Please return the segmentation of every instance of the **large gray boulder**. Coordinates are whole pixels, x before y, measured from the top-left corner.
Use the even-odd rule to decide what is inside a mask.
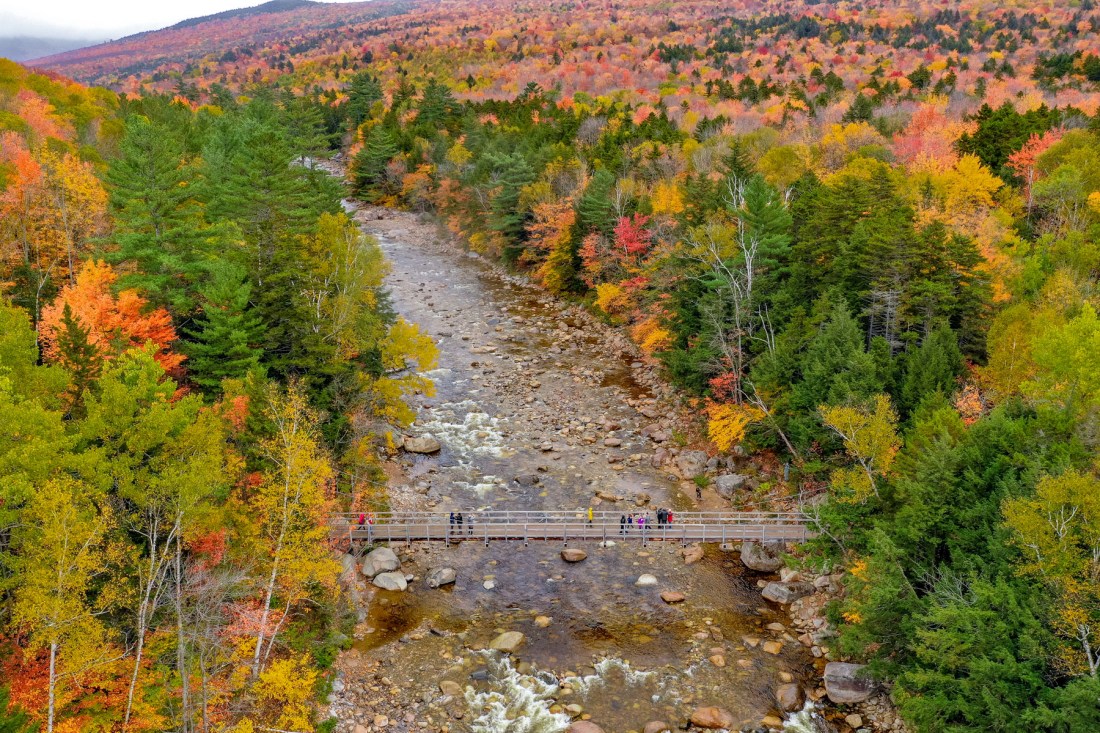
[[[375,549],[366,555],[363,559],[361,567],[362,574],[368,578],[372,578],[380,573],[396,571],[400,566],[400,562],[395,553],[390,549],[386,547],[381,547]]]
[[[684,450],[676,458],[676,464],[682,476],[686,479],[693,479],[701,475],[705,472],[708,456],[704,451],[692,450]]]
[[[811,583],[803,582],[769,582],[762,591],[762,596],[770,601],[785,605],[815,592],[815,588]]]
[[[784,564],[781,556],[782,543],[772,542],[759,543],[750,541],[744,541],[741,546],[741,559],[743,564],[750,569],[762,572],[777,572]]]
[[[407,588],[407,582],[405,577],[402,573],[394,572],[384,572],[374,576],[372,582],[375,586],[384,590],[395,591],[405,591]]]
[[[424,435],[422,436],[406,436],[403,442],[403,446],[406,451],[411,453],[426,454],[430,454],[435,453],[441,450],[441,443],[431,435]]]
[[[748,477],[741,474],[728,474],[719,476],[715,479],[714,484],[716,490],[719,495],[726,499],[733,499],[736,493],[745,483]]]
[[[827,695],[832,702],[839,704],[848,704],[862,702],[868,699],[876,691],[877,683],[867,675],[865,665],[841,662],[828,662],[825,668],[824,682]]]
[[[782,711],[789,712],[793,712],[801,709],[803,702],[803,692],[800,686],[796,683],[787,683],[779,686],[776,690],[775,696],[777,704]]]
[[[453,568],[447,567],[436,568],[429,571],[426,578],[427,585],[431,588],[438,588],[444,585],[453,584],[456,580],[456,572]]]

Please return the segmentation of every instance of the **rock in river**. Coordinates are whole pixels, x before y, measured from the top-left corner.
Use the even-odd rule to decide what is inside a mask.
[[[400,562],[395,553],[390,549],[386,547],[380,547],[372,551],[365,556],[361,565],[361,571],[364,576],[369,577],[373,577],[380,573],[396,571],[400,566]]]
[[[717,707],[711,706],[697,708],[691,713],[690,720],[691,724],[702,728],[713,729],[732,729],[736,724],[734,716],[727,710]]]
[[[507,653],[514,653],[525,641],[525,635],[517,631],[507,631],[496,637],[490,644],[490,649],[501,651]]]
[[[668,724],[663,721],[649,721],[644,727],[642,733],[671,733],[672,729]]]
[[[578,548],[566,548],[561,550],[560,555],[563,560],[569,563],[575,563],[583,561],[587,556],[586,552]]]
[[[769,582],[762,591],[762,596],[768,600],[785,605],[815,592],[815,588],[811,583],[801,582]]]
[[[840,662],[830,662],[825,666],[824,679],[826,693],[831,701],[838,704],[846,704],[862,702],[868,699],[875,690],[877,685],[865,672],[865,665]]]
[[[428,454],[439,452],[441,449],[441,443],[431,435],[424,435],[422,436],[406,436],[403,442],[403,446],[406,451],[411,453]]]
[[[660,595],[663,601],[669,604],[674,604],[682,602],[687,598],[683,594],[675,591],[663,591]]]
[[[750,569],[762,572],[777,572],[783,564],[781,556],[782,543],[772,542],[761,543],[746,541],[741,544],[741,559],[743,564]]]
[[[374,585],[382,589],[392,591],[404,591],[407,587],[407,582],[403,574],[395,572],[384,572],[375,576],[372,581]]]
[[[576,721],[568,728],[567,733],[604,733],[604,730],[599,726],[589,721]]]
[[[426,582],[430,588],[438,588],[444,585],[453,584],[456,580],[456,572],[453,568],[447,567],[436,568],[429,571],[426,578]]]
[[[635,582],[635,586],[644,587],[655,586],[658,582],[657,578],[651,574],[641,574]]]
[[[803,694],[800,686],[795,683],[780,684],[775,693],[776,701],[780,709],[787,712],[792,712],[801,709],[803,702]]]

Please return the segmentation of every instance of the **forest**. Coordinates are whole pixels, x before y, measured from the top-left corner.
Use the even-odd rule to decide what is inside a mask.
[[[404,397],[432,386],[419,372],[433,368],[433,342],[391,311],[382,282],[387,267],[379,250],[341,210],[341,184],[309,163],[328,146],[315,108],[273,93],[199,112],[157,96],[129,99],[37,74],[5,61],[0,63],[5,132],[0,133],[0,223],[4,245],[0,326],[0,625],[3,629],[4,730],[80,731],[111,730],[313,730],[313,699],[326,694],[327,670],[355,620],[336,590],[341,567],[328,550],[330,512],[385,507],[378,458],[393,444],[390,431],[412,419]]]
[[[350,26],[162,62],[152,74],[74,55],[58,67],[119,89],[85,87],[5,62],[0,67],[0,248],[4,302],[0,316],[0,569],[12,729],[26,717],[45,730],[313,730],[311,701],[346,635],[320,520],[329,509],[384,502],[378,463],[391,430],[413,419],[403,397],[431,389],[432,343],[387,308],[382,255],[340,211],[340,187],[310,162],[340,150],[350,162],[349,183],[362,201],[429,213],[456,239],[624,329],[698,407],[712,454],[748,453],[773,479],[737,503],[801,506],[820,533],[803,562],[845,569],[846,596],[831,609],[841,651],[889,683],[901,714],[914,731],[1090,731],[1100,729],[1100,320],[1100,130],[1096,8],[1087,0],[1020,10],[977,0],[950,10],[907,4],[779,3],[766,14],[710,3],[677,3],[667,20],[639,1],[595,9],[570,5],[570,25],[533,7],[481,3],[391,14]]]

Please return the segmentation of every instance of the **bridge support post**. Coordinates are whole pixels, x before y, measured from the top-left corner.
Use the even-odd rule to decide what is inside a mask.
[[[529,544],[528,526],[525,522],[524,527],[524,545],[526,548]]]

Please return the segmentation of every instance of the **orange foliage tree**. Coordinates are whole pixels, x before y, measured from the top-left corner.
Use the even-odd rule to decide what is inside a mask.
[[[110,288],[117,279],[117,273],[103,261],[88,261],[80,271],[72,284],[64,287],[55,301],[43,309],[40,331],[44,356],[49,361],[64,363],[65,357],[59,345],[66,305],[87,332],[87,339],[106,360],[151,341],[156,347],[155,359],[169,374],[178,372],[185,356],[171,352],[171,345],[177,338],[169,313],[161,308],[149,309],[146,300],[133,290],[125,290],[115,296]]]

